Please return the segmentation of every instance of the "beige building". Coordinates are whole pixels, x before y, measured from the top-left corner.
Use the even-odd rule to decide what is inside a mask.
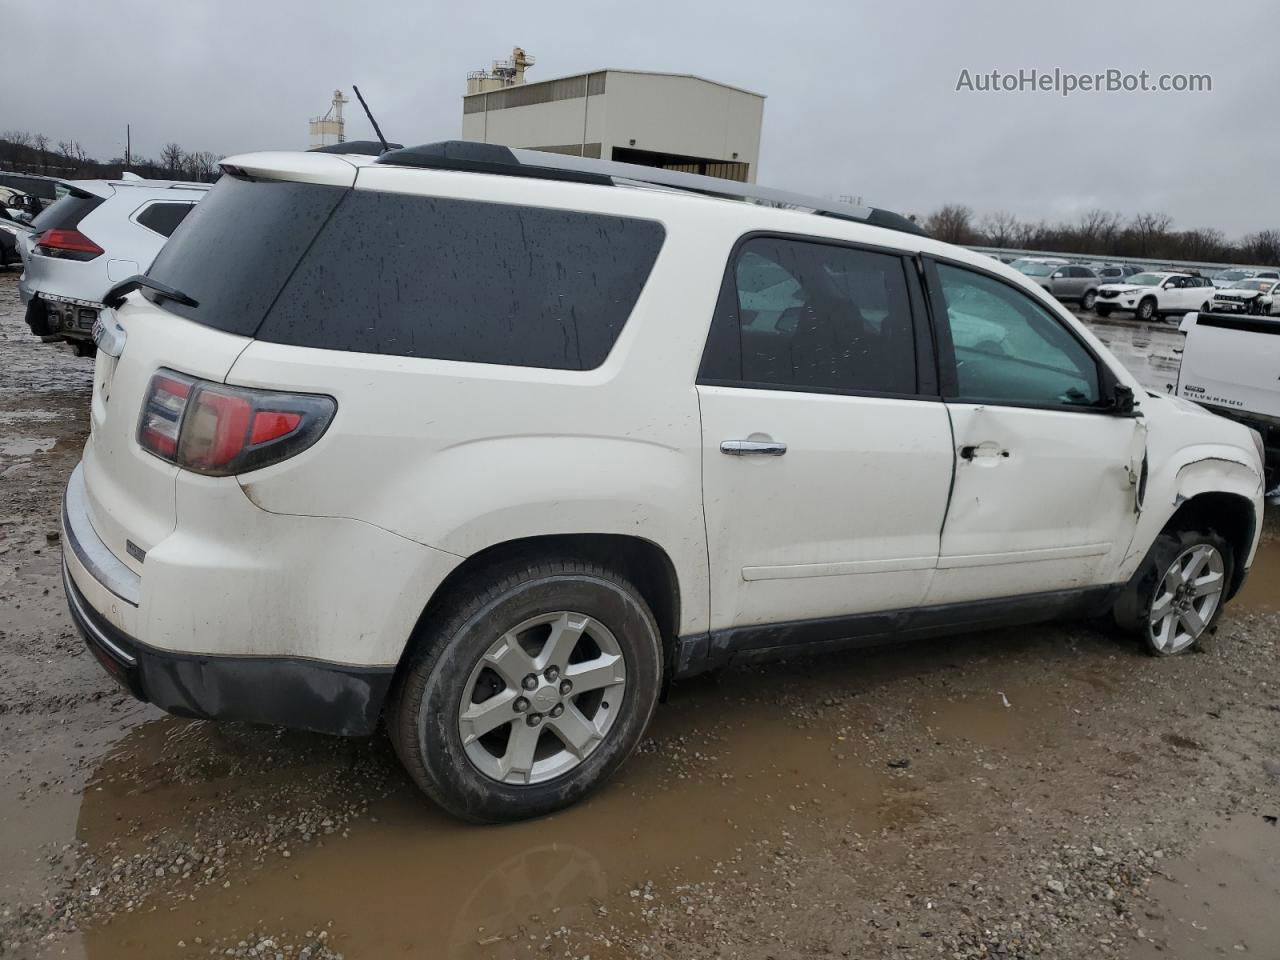
[[[534,61],[517,47],[511,60],[496,62],[492,71],[472,73],[468,78],[468,92],[463,99],[463,139],[558,153],[646,165],[749,182],[756,180],[765,96],[691,75],[609,69],[539,82],[525,82],[524,71]]]

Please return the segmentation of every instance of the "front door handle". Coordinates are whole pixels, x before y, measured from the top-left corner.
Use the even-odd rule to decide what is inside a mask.
[[[722,453],[732,456],[781,456],[786,453],[787,447],[785,443],[770,441],[726,440],[719,445]]]
[[[1008,450],[1002,448],[994,442],[988,441],[978,445],[966,445],[959,448],[959,456],[966,461],[973,461],[977,459],[986,459],[1007,458],[1011,455]]]

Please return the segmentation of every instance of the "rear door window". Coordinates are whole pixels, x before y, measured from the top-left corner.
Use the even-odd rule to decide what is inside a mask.
[[[262,340],[295,345],[379,354],[573,370],[592,369],[602,364],[621,332],[647,280],[665,236],[663,226],[650,220],[487,202],[354,190],[347,194],[279,294],[257,335]]]
[[[700,372],[700,382],[724,385],[822,392],[916,395],[918,388],[915,331],[906,268],[902,256],[807,240],[760,236],[740,244],[721,293]]]

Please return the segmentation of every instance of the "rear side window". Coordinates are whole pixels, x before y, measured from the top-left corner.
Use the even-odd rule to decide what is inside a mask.
[[[257,336],[276,343],[379,354],[575,370],[593,369],[603,362],[627,321],[653,266],[665,234],[655,221],[534,207],[353,190],[343,200],[281,292]]]
[[[178,202],[158,201],[148,205],[136,217],[137,223],[165,237],[170,237],[194,206],[188,202]]]
[[[913,395],[918,389],[912,312],[904,262],[899,256],[816,242],[775,237],[755,237],[741,244],[724,282],[700,372],[701,383],[807,391]]]
[[[102,198],[80,191],[72,191],[36,216],[31,223],[32,228],[38,232],[50,229],[72,230],[77,228],[82,219],[103,202]]]
[[[252,337],[299,260],[347,191],[341,187],[278,181],[253,181],[224,175],[187,216],[152,264],[147,276],[173,287],[199,302],[194,308],[166,299],[161,304],[163,309],[211,327],[234,334]]]

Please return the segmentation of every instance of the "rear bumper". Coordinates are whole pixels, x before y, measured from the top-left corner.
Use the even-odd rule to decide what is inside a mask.
[[[83,467],[76,467],[64,498],[62,542],[65,587],[71,614],[91,651],[106,670],[135,696],[181,716],[259,722],[340,735],[368,735],[376,727],[400,654],[430,593],[417,593],[418,584],[431,590],[457,560],[359,521],[269,514],[250,504],[233,480],[213,484],[223,495],[202,497],[204,511],[188,508],[186,525],[153,546],[137,571],[118,558],[95,531]]]
[[[209,656],[176,654],[147,647],[117,628],[90,605],[63,564],[64,583],[71,615],[91,652],[107,672],[137,698],[179,716],[209,719],[232,719],[283,726],[345,736],[369,735],[375,730],[393,675],[392,668],[359,668],[294,658]]]

